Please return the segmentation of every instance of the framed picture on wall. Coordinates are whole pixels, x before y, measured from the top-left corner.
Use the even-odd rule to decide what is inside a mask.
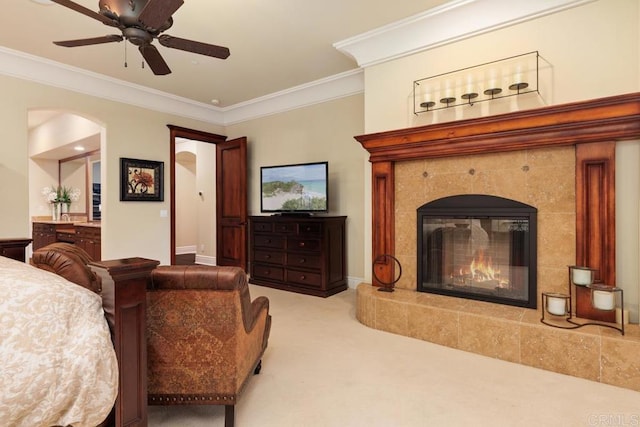
[[[120,158],[120,201],[163,201],[164,197],[164,188],[163,184],[164,170],[164,162],[126,158]]]

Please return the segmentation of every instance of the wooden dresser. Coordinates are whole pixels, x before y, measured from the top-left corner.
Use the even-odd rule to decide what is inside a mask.
[[[326,297],[347,289],[345,249],[345,229],[346,217],[251,216],[250,221],[250,283],[307,294]]]

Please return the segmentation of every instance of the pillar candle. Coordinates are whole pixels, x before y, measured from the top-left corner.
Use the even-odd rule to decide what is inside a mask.
[[[562,316],[566,314],[566,298],[560,297],[547,296],[547,311],[551,314],[555,315]]]
[[[615,300],[613,292],[606,291],[592,290],[592,302],[594,307],[601,310],[613,310],[615,307]]]
[[[592,283],[592,271],[587,269],[572,268],[572,282],[577,285],[588,285]]]

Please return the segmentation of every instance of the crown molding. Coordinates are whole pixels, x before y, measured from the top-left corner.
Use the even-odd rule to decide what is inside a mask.
[[[237,104],[224,108],[225,124],[230,125],[291,110],[357,94],[364,92],[364,71],[360,69],[355,69],[294,87],[245,102]]]
[[[216,107],[95,73],[0,46],[0,74],[18,78],[130,105],[223,126],[270,115],[363,92],[364,88],[363,70],[356,69],[224,108]]]
[[[334,48],[355,59],[359,67],[366,67],[437,47],[505,27],[523,22],[595,1],[594,0],[454,0],[443,5],[405,19],[353,37],[334,43]]]
[[[218,108],[152,89],[56,62],[22,52],[0,47],[0,74],[6,75],[105,99],[128,104],[148,109],[217,124],[223,124],[224,120],[222,111]]]

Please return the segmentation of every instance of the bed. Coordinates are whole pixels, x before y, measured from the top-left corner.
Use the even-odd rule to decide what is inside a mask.
[[[97,426],[108,416],[114,405],[118,391],[118,364],[100,296],[53,273],[39,269],[21,262],[0,256],[0,419],[3,426]]]

